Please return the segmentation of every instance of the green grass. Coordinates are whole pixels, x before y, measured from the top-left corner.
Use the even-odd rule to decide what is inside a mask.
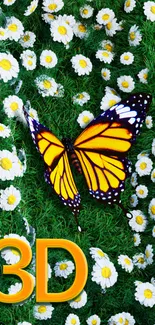
[[[131,274],[126,273],[117,263],[118,254],[126,254],[132,257],[135,253],[144,252],[147,243],[152,244],[155,249],[154,239],[151,234],[153,223],[150,219],[146,231],[141,235],[142,243],[137,249],[133,245],[132,232],[128,225],[127,219],[118,206],[101,205],[90,197],[83,176],[74,173],[76,183],[82,198],[82,207],[79,218],[80,225],[84,228],[85,232],[81,234],[77,232],[74,218],[68,208],[63,206],[51,189],[44,181],[44,166],[34,146],[28,129],[18,122],[7,119],[3,111],[2,101],[9,95],[14,94],[14,86],[0,82],[1,91],[0,97],[1,121],[11,126],[13,137],[2,141],[2,149],[10,150],[13,143],[16,147],[25,149],[27,158],[27,170],[23,178],[17,178],[12,182],[3,182],[0,188],[4,188],[12,184],[21,190],[22,198],[20,205],[20,213],[17,208],[13,213],[2,212],[0,222],[0,236],[11,233],[16,233],[20,235],[26,235],[22,221],[21,216],[25,216],[36,231],[37,238],[63,238],[71,240],[80,246],[87,258],[89,269],[89,276],[85,289],[88,295],[88,301],[84,308],[77,310],[71,309],[67,303],[53,304],[55,309],[51,320],[39,321],[34,319],[32,313],[35,300],[29,302],[21,307],[17,307],[12,305],[0,304],[0,321],[6,324],[15,325],[19,322],[26,321],[34,324],[63,325],[68,314],[73,312],[79,316],[82,325],[86,324],[86,319],[93,314],[97,314],[105,325],[111,316],[122,311],[130,312],[136,320],[136,324],[154,325],[155,319],[155,307],[151,308],[142,306],[134,299],[135,286],[133,281],[138,280],[145,282],[149,282],[154,273],[155,264],[149,265],[143,272],[135,267]],[[23,14],[29,1],[17,1],[12,7],[2,6],[6,15],[14,15],[22,21],[26,30],[30,30],[37,34],[37,41],[34,47],[39,63],[39,57],[43,49],[51,49],[57,54],[59,61],[56,67],[49,71],[38,65],[36,70],[28,72],[22,67],[18,78],[24,81],[23,86],[19,94],[23,101],[30,100],[32,107],[38,111],[40,122],[46,125],[61,139],[63,134],[74,139],[82,131],[75,120],[84,109],[89,110],[97,116],[100,112],[100,102],[104,94],[105,86],[113,87],[118,90],[116,80],[120,75],[129,74],[136,80],[135,92],[141,91],[151,93],[154,97],[155,91],[155,69],[154,42],[155,30],[154,23],[147,21],[143,13],[143,0],[137,1],[137,5],[132,13],[126,14],[123,10],[124,1],[100,0],[89,3],[95,8],[93,17],[88,20],[89,25],[94,22],[97,12],[103,7],[113,9],[119,21],[125,20],[123,32],[119,32],[111,39],[115,44],[115,58],[110,67],[112,77],[109,83],[102,80],[100,73],[102,67],[107,66],[95,58],[95,54],[101,40],[108,39],[103,31],[94,31],[90,27],[90,35],[86,41],[75,38],[68,51],[62,45],[51,41],[49,26],[41,20],[41,4],[33,15],[25,18]],[[102,294],[100,286],[91,281],[91,274],[93,263],[88,251],[91,246],[99,247],[108,254],[111,260],[115,265],[119,274],[117,283],[107,290],[106,294]],[[65,92],[64,98],[45,98],[46,107],[42,98],[38,93],[33,80],[42,73],[46,73],[64,86]],[[129,157],[133,163],[133,168],[138,154],[144,149],[151,150],[151,144],[154,137],[154,127],[149,131],[144,125],[142,131],[130,152]],[[93,71],[88,77],[78,77],[71,67],[70,59],[74,54],[82,53],[90,58],[93,64]],[[127,37],[129,29],[134,24],[139,26],[143,35],[143,41],[139,47],[129,47]],[[74,1],[64,0],[65,5],[59,14],[73,14],[77,20],[82,20],[79,15],[79,7],[86,2],[82,0]],[[54,292],[66,289],[73,282],[73,275],[66,280],[55,278],[54,273],[49,281],[49,290]],[[142,201],[138,207],[148,215],[148,204],[155,194],[154,185],[147,176],[139,181],[149,187],[149,195],[146,200]],[[83,107],[72,105],[72,96],[80,91],[88,91],[92,99]],[[16,42],[6,41],[0,43],[0,53],[9,50],[18,60],[22,49]],[[66,251],[49,250],[49,262],[53,268],[56,261],[60,261],[66,257],[71,258]],[[135,55],[135,60],[130,69],[120,64],[119,58],[122,53],[129,50]],[[129,179],[126,182],[126,189],[122,196],[122,202],[126,208],[130,208],[129,199],[134,192]],[[12,277],[0,276],[0,290],[6,293],[8,287],[17,280]],[[141,69],[147,67],[150,72],[147,86],[138,81],[137,74]],[[149,113],[155,119],[154,98]],[[127,97],[125,93],[120,93],[123,98]],[[0,259],[0,264],[4,265],[4,260]],[[59,126],[59,130],[54,122],[56,120]]]

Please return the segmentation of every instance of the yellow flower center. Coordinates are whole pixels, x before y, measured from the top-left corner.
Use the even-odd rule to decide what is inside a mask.
[[[131,263],[131,261],[127,258],[124,259],[125,264],[130,265]]]
[[[128,88],[129,87],[129,83],[127,81],[123,81],[122,84],[122,85],[124,88]]]
[[[111,271],[109,267],[103,267],[101,271],[102,276],[105,278],[110,278],[111,274]]]
[[[25,35],[23,38],[23,41],[26,42],[30,40],[30,36],[29,35]]]
[[[139,215],[137,216],[136,217],[136,223],[140,225],[142,225],[144,222],[143,217]]]
[[[84,15],[87,15],[89,11],[87,10],[89,9],[84,9],[83,12]]]
[[[145,261],[144,258],[140,257],[138,260],[138,261],[140,264],[144,264]]]
[[[134,199],[133,196],[130,200],[131,203],[134,203]]]
[[[109,106],[110,107],[111,107],[116,104],[116,100],[109,100],[109,104],[108,102]]]
[[[155,206],[152,206],[151,209],[151,213],[154,214],[155,214]]]
[[[5,129],[1,124],[0,127],[0,131],[4,131]]]
[[[34,118],[34,114],[31,112],[29,113],[30,117]]]
[[[107,29],[110,30],[112,27],[112,22],[108,22],[110,23],[106,24]]]
[[[151,6],[151,11],[154,15],[155,13],[155,6]]]
[[[145,194],[144,193],[144,190],[141,189],[137,192],[141,195]]]
[[[150,253],[147,249],[145,254],[148,259],[150,255]]]
[[[143,76],[144,79],[146,80],[148,78],[148,74],[144,73]]]
[[[84,60],[79,60],[79,64],[82,68],[86,68],[87,66],[87,62]]]
[[[105,48],[106,50],[112,52],[113,47],[111,46],[113,45],[107,44],[106,43]]]
[[[110,16],[108,15],[110,14],[105,14],[103,15],[102,16],[102,20],[106,21],[107,20],[108,20]]]
[[[10,159],[6,158],[2,158],[0,161],[0,166],[5,170],[10,170],[12,167],[12,161]]]
[[[97,250],[97,254],[102,257],[106,256],[105,255],[103,251],[101,250]]]
[[[119,318],[118,322],[121,324],[123,323],[123,318],[121,318],[123,317]]]
[[[10,107],[12,111],[16,111],[18,108],[18,103],[16,102],[12,102],[10,105]]]
[[[145,170],[147,166],[148,165],[144,162],[143,162],[140,164],[140,168],[143,170]]]
[[[15,24],[10,24],[8,27],[9,30],[13,32],[16,32],[18,28],[19,27]]]
[[[7,199],[7,201],[9,205],[13,205],[16,201],[16,197],[14,195],[10,195]]]
[[[82,298],[81,299],[81,295],[80,295],[73,300],[76,302],[80,302]]]
[[[53,60],[51,56],[46,56],[45,60],[47,63],[51,63]]]
[[[75,325],[77,322],[75,318],[71,319],[71,324]]]
[[[146,289],[145,288],[144,293],[145,298],[150,299],[152,298],[153,294],[151,290],[150,289]]]
[[[20,256],[20,255],[19,251],[15,249],[11,249],[11,251],[14,255],[19,256]]]
[[[27,61],[29,62],[27,62],[29,66],[32,66],[33,64],[34,63],[30,60]]]
[[[54,4],[51,4],[47,7],[51,10],[55,10],[57,8],[57,4],[53,3]]]
[[[90,119],[89,117],[85,116],[82,118],[82,121],[85,123],[89,123]]]
[[[129,325],[129,320],[125,319],[125,321],[124,325]]]
[[[132,41],[135,40],[136,36],[135,32],[131,32],[129,36]]]
[[[125,55],[124,58],[124,60],[129,60],[130,59],[129,55]]]
[[[103,51],[102,54],[102,56],[107,57],[109,57],[109,53]]]
[[[107,72],[105,71],[101,74],[105,77],[107,76]]]
[[[86,32],[86,27],[84,25],[80,24],[78,27],[79,31],[82,32]]]
[[[60,267],[59,265],[60,270],[66,270],[68,266],[66,263],[62,263],[61,265],[60,263]]]
[[[49,18],[53,20],[54,19],[54,15],[50,14],[48,14],[48,18]]]
[[[131,5],[130,0],[129,0],[127,1],[126,2],[126,7],[130,7],[130,3]]]
[[[50,81],[45,79],[43,82],[44,87],[47,89],[51,88],[52,84]]]
[[[83,99],[84,97],[84,95],[83,94],[79,94],[78,97],[78,99]]]
[[[36,8],[36,5],[32,6],[30,9],[30,13],[33,13]]]
[[[97,324],[97,320],[93,319],[95,320],[92,320],[91,324],[92,322],[92,325],[96,325]]]
[[[11,69],[12,65],[10,61],[6,59],[2,59],[0,62],[0,67],[5,70],[8,71]]]
[[[153,178],[155,178],[155,171],[152,175]]]
[[[1,36],[4,36],[5,34],[5,32],[1,30],[0,33]]]
[[[62,35],[66,35],[67,33],[67,29],[63,26],[59,26],[58,28],[58,32]]]
[[[134,242],[138,241],[137,240],[137,239],[134,235]]]
[[[47,307],[45,306],[41,306],[38,308],[38,312],[41,313],[45,313],[47,311]]]

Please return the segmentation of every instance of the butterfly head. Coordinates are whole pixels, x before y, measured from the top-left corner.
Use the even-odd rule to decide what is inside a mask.
[[[65,147],[68,152],[72,152],[73,150],[73,144],[71,139],[69,138],[64,138],[62,139],[62,143],[63,143]]]

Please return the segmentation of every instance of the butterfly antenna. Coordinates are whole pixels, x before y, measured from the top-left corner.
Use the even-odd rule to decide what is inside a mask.
[[[126,210],[120,201],[119,203],[116,204],[122,209],[122,210],[125,215],[128,219],[132,219],[133,216],[132,215],[127,209]]]

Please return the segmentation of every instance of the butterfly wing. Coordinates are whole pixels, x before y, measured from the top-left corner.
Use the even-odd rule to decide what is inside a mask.
[[[79,214],[80,197],[74,181],[70,167],[68,158],[67,153],[64,146],[60,140],[44,126],[29,116],[29,115],[25,110],[25,116],[30,129],[34,144],[35,144],[37,149],[40,153],[45,163],[45,169],[46,167],[45,175],[45,179],[52,187],[62,201],[64,205],[66,205],[70,207],[74,215]]]
[[[135,94],[130,96],[127,100],[121,102],[104,112],[91,122],[75,141],[74,146],[75,151],[80,162],[86,179],[90,194],[97,199],[105,200],[109,203],[119,202],[120,192],[124,190],[124,183],[126,178],[129,174],[131,168],[130,163],[126,157],[126,154],[139,133],[141,127],[146,115],[146,111],[151,101],[151,96],[144,94]]]

